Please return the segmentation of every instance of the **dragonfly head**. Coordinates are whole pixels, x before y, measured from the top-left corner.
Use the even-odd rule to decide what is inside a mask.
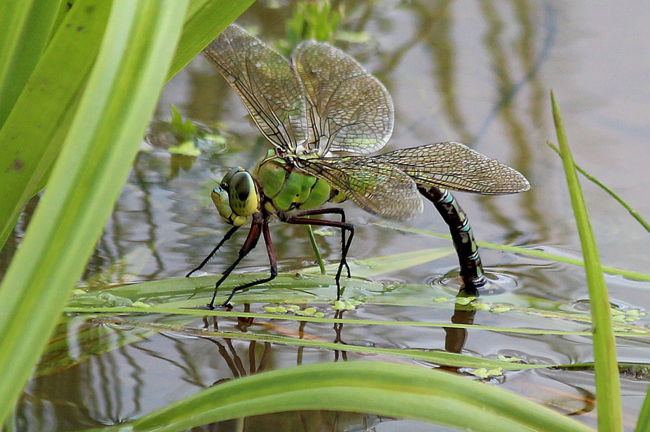
[[[219,186],[212,191],[211,198],[224,221],[235,226],[240,226],[246,221],[248,217],[259,211],[260,203],[260,199],[255,182],[251,174],[239,166],[231,169],[224,177]]]

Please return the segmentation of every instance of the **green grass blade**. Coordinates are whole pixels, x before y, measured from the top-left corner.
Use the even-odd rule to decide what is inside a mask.
[[[646,231],[650,232],[650,224],[634,209],[613,191],[589,173],[576,164],[575,167],[579,173],[602,189],[619,203],[623,207],[628,211],[633,218],[637,220],[637,222],[643,226]],[[557,153],[561,155],[560,149],[558,149],[551,141],[546,143]]]
[[[124,424],[101,430],[106,431],[130,430],[167,432],[184,430],[214,422],[268,413],[292,410],[328,410],[369,413],[398,418],[405,418],[444,425],[462,430],[491,432],[498,431],[579,431],[586,432],[592,429],[558,413],[500,389],[445,372],[404,365],[384,363],[353,362],[302,366],[258,374],[217,385],[146,416],[128,425]]]
[[[619,374],[616,356],[616,343],[613,333],[609,298],[601,266],[596,244],[590,224],[586,207],[565,131],[563,122],[553,92],[551,96],[554,121],[575,217],[578,228],[584,259],[590,302],[590,307],[594,329],[593,341],[594,345],[595,373],[599,430],[603,432],[611,432],[622,431],[622,418]]]
[[[635,430],[635,432],[650,432],[650,392],[648,392],[644,401],[644,403],[639,416]]]
[[[190,4],[182,34],[168,74],[168,80],[177,73],[234,20],[252,4],[255,0],[192,0]]]
[[[79,105],[78,111],[52,173],[49,185],[31,221],[24,239],[0,287],[0,302],[3,306],[0,318],[0,424],[7,417],[47,342],[72,288],[80,276],[109,216],[137,151],[166,75],[180,31],[187,1],[175,0],[151,0],[135,2],[131,0],[116,0],[113,4],[103,43]]]
[[[584,267],[584,261],[579,259],[572,258],[535,249],[531,249],[526,247],[505,245],[482,241],[477,241],[477,245],[482,248],[508,252],[570,264]],[[379,226],[394,229],[400,231],[427,235],[452,241],[451,235],[432,232],[432,231],[394,225],[386,222],[374,222],[373,224]],[[602,270],[606,273],[614,275],[620,275],[633,280],[644,281],[650,281],[650,275],[648,274],[625,270],[607,266],[602,266]]]

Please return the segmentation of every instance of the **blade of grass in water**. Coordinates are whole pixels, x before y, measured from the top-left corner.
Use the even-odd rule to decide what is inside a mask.
[[[606,186],[598,180],[592,175],[584,170],[576,164],[575,167],[583,176],[601,188],[613,198],[627,210],[633,218],[634,217],[650,234],[650,224],[646,220],[641,217],[637,211],[630,206],[620,197],[613,191]],[[557,153],[561,155],[560,151],[551,141],[546,143]]]
[[[594,347],[596,393],[598,402],[597,407],[599,431],[606,432],[622,431],[622,417],[619,374],[616,356],[616,343],[613,333],[609,299],[596,244],[590,224],[586,207],[569,146],[564,126],[554,94],[551,91],[551,97],[554,121],[575,217],[579,233],[584,259],[590,302],[590,307],[594,329],[593,343]]]
[[[482,241],[477,241],[477,245],[482,248],[497,250],[546,259],[573,265],[584,266],[584,261],[577,259],[551,253],[545,251],[516,246],[505,245]],[[374,225],[411,233],[423,234],[443,239],[452,240],[450,235],[414,228],[396,226],[386,222],[375,222]],[[603,266],[602,269],[606,273],[614,275],[620,275],[633,280],[646,281],[650,281],[650,275],[643,273],[625,270],[607,266]]]

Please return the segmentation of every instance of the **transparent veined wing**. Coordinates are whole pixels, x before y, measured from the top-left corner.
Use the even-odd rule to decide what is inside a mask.
[[[378,162],[392,164],[410,176],[416,183],[431,186],[460,191],[484,194],[508,194],[526,191],[530,188],[530,184],[522,174],[510,167],[471,149],[461,143],[453,142],[445,142],[398,150],[366,158]]]
[[[298,167],[305,172],[325,181],[334,188],[346,194],[349,199],[366,211],[389,219],[402,221],[411,219],[423,211],[423,203],[414,181],[406,174],[394,165],[375,160],[367,164],[369,158],[361,156],[303,159],[297,159]]]
[[[310,149],[318,149],[324,155],[329,151],[362,154],[374,153],[385,146],[392,133],[394,122],[394,112],[391,97],[382,83],[369,73],[352,57],[329,44],[312,41],[301,42],[291,54],[293,66],[303,85],[307,102],[309,134],[308,145]]]
[[[308,135],[304,95],[300,82],[285,57],[242,28],[233,24],[227,28],[203,50],[204,54],[226,79],[237,93],[261,132],[272,144],[285,150],[295,151],[297,145],[305,141]]]

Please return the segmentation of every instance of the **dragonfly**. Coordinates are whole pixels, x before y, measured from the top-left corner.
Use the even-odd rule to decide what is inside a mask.
[[[337,299],[341,297],[340,279],[344,270],[351,276],[347,258],[354,235],[354,226],[347,221],[343,208],[323,206],[349,200],[371,214],[395,221],[411,220],[423,211],[423,197],[432,202],[450,228],[459,259],[463,278],[474,285],[482,285],[484,278],[480,257],[468,219],[448,189],[483,194],[510,194],[528,190],[530,186],[525,177],[514,169],[456,142],[442,142],[373,155],[387,144],[394,127],[394,107],[389,93],[382,83],[349,55],[327,43],[310,40],[300,42],[287,58],[238,25],[232,24],[204,49],[203,53],[229,83],[241,100],[260,132],[272,146],[265,157],[250,171],[238,166],[230,169],[210,195],[222,220],[232,226],[206,258],[187,277],[204,267],[237,230],[250,221],[250,229],[237,257],[217,281],[209,308],[213,309],[219,288],[245,256],[256,247],[260,237],[264,238],[270,265],[270,276],[234,288],[221,307],[229,307],[235,293],[250,287],[269,282],[277,276],[277,260],[268,224],[276,218],[287,224],[331,227],[341,232],[341,255],[336,275]]]

